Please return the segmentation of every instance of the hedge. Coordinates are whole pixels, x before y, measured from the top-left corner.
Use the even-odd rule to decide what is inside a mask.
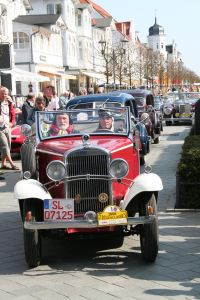
[[[182,147],[181,159],[178,164],[177,173],[177,191],[176,208],[200,208],[200,135],[192,135],[194,130],[191,130],[191,135],[187,136]]]

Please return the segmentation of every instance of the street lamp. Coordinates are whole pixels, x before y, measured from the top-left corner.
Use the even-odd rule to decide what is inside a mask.
[[[108,46],[106,41],[102,40],[100,40],[99,43],[101,46],[101,53],[105,61],[105,68],[106,82],[108,85],[109,81],[109,59]]]

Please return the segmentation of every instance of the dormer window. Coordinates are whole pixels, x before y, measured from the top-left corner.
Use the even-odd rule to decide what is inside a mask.
[[[47,14],[62,14],[62,5],[59,3],[50,3],[52,4],[47,4]]]

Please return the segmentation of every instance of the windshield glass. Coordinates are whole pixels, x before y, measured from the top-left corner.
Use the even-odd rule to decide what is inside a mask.
[[[81,108],[85,109],[96,108],[96,109],[98,108],[105,107],[103,108],[108,107],[121,107],[121,103],[115,102],[111,102],[101,101],[103,102],[97,101],[99,102],[92,102],[80,103],[74,104],[69,106],[70,109],[83,109]]]
[[[53,138],[62,136],[77,135],[90,134],[94,135],[103,134],[113,134],[128,135],[129,130],[129,126],[128,107],[123,107],[119,109],[109,108],[92,109],[80,110],[77,109],[73,110],[36,112],[36,125],[37,135],[40,140]]]

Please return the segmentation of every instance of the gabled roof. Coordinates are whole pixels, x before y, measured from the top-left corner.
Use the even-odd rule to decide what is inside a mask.
[[[95,19],[95,26],[101,28],[106,27],[110,27],[113,21],[112,17],[107,18]]]
[[[56,14],[41,14],[37,15],[20,15],[12,21],[22,23],[30,25],[41,25],[39,26],[46,25],[54,25],[60,17],[60,15]]]
[[[125,21],[123,22],[115,22],[116,27],[119,32],[120,32],[130,40],[132,39],[131,32],[131,21]]]
[[[94,1],[88,0],[79,0],[81,4],[82,3],[87,3],[91,5],[92,5],[93,9],[97,11],[101,16],[105,18],[110,17],[112,17],[109,13],[100,6],[93,2]]]

